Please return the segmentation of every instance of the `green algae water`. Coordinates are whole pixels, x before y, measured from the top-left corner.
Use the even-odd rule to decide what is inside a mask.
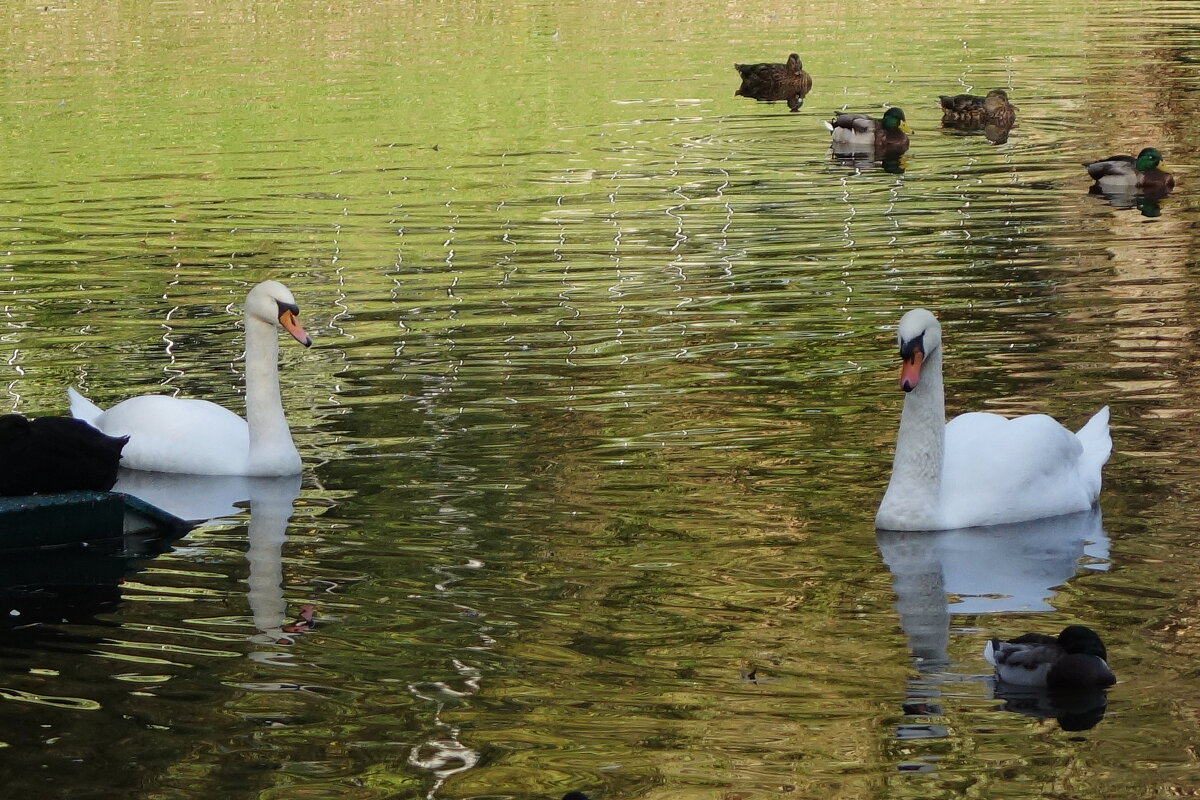
[[[1200,780],[1198,491],[1196,156],[1200,141],[1200,13],[1191,3],[944,4],[446,3],[54,2],[5,7],[0,65],[0,407],[29,415],[65,413],[67,385],[105,406],[139,393],[180,393],[242,409],[240,305],[250,285],[271,277],[293,289],[315,347],[281,341],[282,395],[306,471],[295,481],[149,480],[137,490],[210,520],[175,542],[91,558],[5,558],[0,602],[0,779],[11,797],[249,800],[431,798],[680,798],[1054,796],[1153,798],[1190,793]],[[995,536],[876,537],[872,516],[887,480],[900,405],[893,326],[915,304],[938,312],[944,327],[948,411],[1046,412],[1077,428],[1102,404],[1112,407],[1114,443],[1097,516]],[[1058,629],[1077,621],[1101,631],[1119,680],[1098,708],[1044,709],[997,696],[980,651],[988,637]],[[832,159],[822,120],[842,109],[876,114],[900,105],[915,131],[900,172]],[[1091,196],[1082,162],[1155,144],[1180,187],[1152,207]],[[800,111],[736,96],[735,62],[782,61],[795,50],[815,82]],[[941,128],[937,95],[1004,88],[1019,110],[1005,141]]]

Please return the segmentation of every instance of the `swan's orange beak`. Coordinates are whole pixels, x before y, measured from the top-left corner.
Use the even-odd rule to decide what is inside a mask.
[[[310,347],[312,342],[310,337],[299,323],[297,319],[296,312],[291,309],[284,309],[279,316],[279,321],[282,327],[297,341],[306,347]]]
[[[923,352],[917,348],[913,353],[911,360],[905,359],[902,364],[899,383],[902,390],[907,393],[912,391],[918,384],[920,377],[920,372],[923,359]]]

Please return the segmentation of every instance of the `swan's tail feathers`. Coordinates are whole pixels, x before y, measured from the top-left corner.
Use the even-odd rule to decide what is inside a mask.
[[[94,426],[97,419],[104,411],[89,400],[72,387],[68,387],[67,391],[71,415]]]
[[[1099,495],[1101,480],[1101,469],[1110,457],[1112,444],[1109,428],[1110,409],[1106,405],[1096,413],[1076,434],[1083,446],[1083,452],[1081,458],[1081,473],[1092,486],[1093,499]]]

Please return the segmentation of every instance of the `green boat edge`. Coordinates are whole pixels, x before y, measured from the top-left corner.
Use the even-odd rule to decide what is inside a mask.
[[[130,535],[153,536],[178,536],[190,529],[193,525],[132,495],[117,492],[74,491],[62,493],[13,497],[0,497],[0,552],[65,547]]]

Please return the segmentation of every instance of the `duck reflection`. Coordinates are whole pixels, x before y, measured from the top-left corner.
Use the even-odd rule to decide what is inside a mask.
[[[925,532],[877,531],[877,544],[891,573],[901,625],[907,639],[919,677],[910,683],[908,706],[930,706],[950,662],[948,652],[952,614],[976,615],[1051,611],[1055,590],[1082,570],[1106,571],[1109,545],[1098,507],[1088,511],[1026,522],[978,528]],[[1046,708],[1058,700],[1041,691],[994,689],[996,698],[1027,698],[1033,693]],[[1096,705],[1084,700],[1089,709]]]
[[[836,147],[831,152],[833,161],[841,166],[850,167],[860,171],[868,171],[877,167],[890,174],[904,174],[909,164],[909,157],[905,154],[896,154],[885,151],[878,155],[873,151],[839,153]]]
[[[1096,195],[1104,198],[1115,209],[1135,209],[1143,216],[1149,218],[1155,218],[1162,215],[1162,201],[1170,194],[1169,190],[1142,192],[1115,192],[1102,190],[1099,184],[1093,184],[1089,190],[1089,194]]]
[[[1003,144],[1008,141],[1013,125],[1003,125],[992,122],[986,122],[948,121],[943,119],[942,128],[969,134],[982,133],[988,142],[995,145]]]
[[[1055,719],[1062,730],[1072,732],[1087,730],[1095,726],[1104,718],[1107,701],[1107,691],[1097,688],[1066,692],[1012,686],[992,677],[989,681],[990,692],[995,699],[1003,701],[1001,709],[1038,719]]]

